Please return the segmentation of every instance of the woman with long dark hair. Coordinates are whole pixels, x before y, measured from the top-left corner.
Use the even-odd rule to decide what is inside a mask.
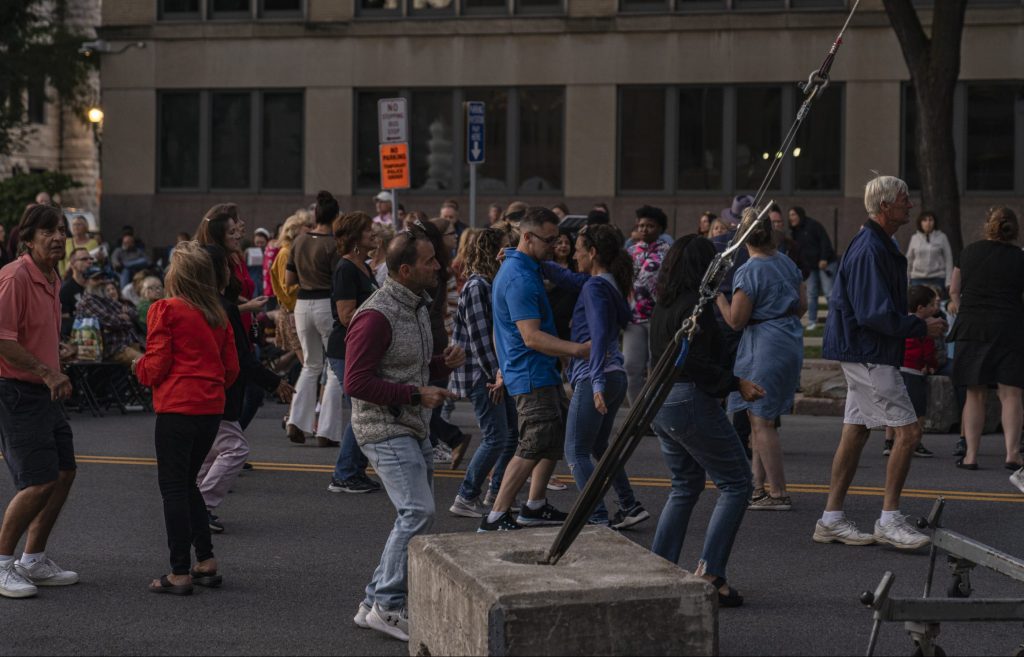
[[[752,491],[751,469],[743,444],[722,407],[722,399],[737,389],[745,400],[754,401],[764,396],[764,390],[754,382],[737,378],[728,366],[729,355],[711,305],[706,305],[698,319],[698,329],[683,366],[675,371],[672,389],[653,423],[661,444],[662,453],[671,472],[671,492],[660,517],[651,550],[674,564],[678,561],[691,515],[709,477],[720,492],[709,524],[700,561],[694,572],[708,581],[717,589],[720,607],[740,606],[744,599],[726,580],[727,563]],[[658,281],[658,302],[651,317],[650,346],[651,354],[661,354],[670,348],[675,334],[698,302],[700,282],[717,251],[709,239],[689,234],[674,243],[663,262]]]
[[[623,235],[611,225],[592,225],[581,230],[575,244],[575,261],[579,273],[572,272],[550,261],[541,264],[543,276],[563,289],[578,295],[572,318],[571,340],[578,343],[591,342],[590,358],[572,358],[567,371],[573,391],[568,414],[565,445],[566,459],[579,489],[583,490],[594,471],[593,459],[600,459],[606,450],[617,412],[626,397],[627,379],[618,338],[633,317],[627,298],[633,282],[633,260],[624,249]],[[595,510],[589,522],[623,529],[648,519],[650,515],[637,500],[624,470],[620,469],[613,481],[620,508],[611,521],[603,501]]]

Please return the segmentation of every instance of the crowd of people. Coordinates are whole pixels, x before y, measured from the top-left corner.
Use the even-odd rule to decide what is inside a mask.
[[[565,206],[491,205],[487,228],[468,228],[456,200],[443,201],[436,217],[395,206],[388,191],[374,196],[376,214],[345,212],[327,191],[272,231],[257,227],[250,242],[237,204],[217,204],[156,264],[128,226],[109,258],[84,219],[70,218],[45,198],[27,208],[13,237],[21,253],[0,271],[0,446],[19,493],[9,502],[0,533],[0,596],[29,598],[40,586],[74,584],[79,578],[46,556],[46,542],[75,477],[72,431],[59,404],[73,392],[60,363],[76,358],[75,321],[95,318],[102,330],[102,359],[125,366],[153,395],[159,488],[165,517],[171,571],[148,584],[154,593],[184,595],[223,583],[211,536],[226,529],[216,513],[250,453],[245,431],[268,394],[289,405],[283,424],[288,441],[338,449],[328,491],[364,495],[385,489],[398,515],[353,622],[407,641],[407,547],[412,537],[428,530],[437,512],[432,473],[439,463],[457,468],[468,455],[472,436],[450,421],[455,402],[469,400],[481,438],[448,511],[478,521],[477,532],[503,532],[564,523],[568,514],[549,503],[546,491],[566,487],[554,474],[563,458],[578,490],[585,487],[608,446],[619,410],[638,402],[652,364],[699,302],[704,272],[740,230],[748,236],[714,303],[704,306],[688,356],[672,375],[668,397],[651,425],[672,476],[669,497],[657,520],[652,552],[677,563],[692,513],[709,477],[719,491],[696,572],[716,589],[721,607],[741,606],[744,598],[726,577],[729,557],[746,512],[790,510],[779,419],[792,411],[803,365],[805,332],[817,330],[819,296],[828,297],[822,356],[841,363],[848,389],[842,435],[833,461],[829,497],[812,535],[817,543],[883,544],[914,551],[929,542],[900,512],[900,498],[913,456],[931,456],[921,444],[929,375],[946,371],[964,391],[963,446],[958,468],[976,470],[987,388],[998,388],[1011,480],[1024,492],[1020,452],[1024,358],[1024,260],[1016,214],[994,207],[985,220],[986,239],[968,246],[956,262],[934,213],[921,212],[906,255],[893,239],[913,207],[905,182],[883,175],[865,185],[866,221],[840,259],[825,229],[800,207],[772,207],[759,219],[750,196],[738,196],[720,213],[706,212],[685,235],[671,236],[665,211],[647,204],[638,209],[628,234],[618,228],[604,203],[576,216]],[[871,429],[886,428],[886,487],[881,512],[872,532],[862,532],[842,509]],[[613,479],[615,512],[599,503],[588,522],[624,531],[656,515],[641,503],[623,467]]]

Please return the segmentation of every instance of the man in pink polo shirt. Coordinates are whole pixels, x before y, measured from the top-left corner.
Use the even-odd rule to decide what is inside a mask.
[[[47,540],[70,491],[76,469],[72,433],[59,402],[71,394],[70,380],[60,371],[60,282],[55,268],[65,254],[66,226],[61,210],[51,205],[34,205],[26,210],[17,229],[21,246],[28,252],[0,270],[0,450],[19,492],[9,502],[0,525],[0,596],[19,598],[35,596],[38,586],[59,586],[77,583],[78,574],[61,569],[45,553]],[[22,559],[15,561],[14,550],[27,531],[27,536]]]

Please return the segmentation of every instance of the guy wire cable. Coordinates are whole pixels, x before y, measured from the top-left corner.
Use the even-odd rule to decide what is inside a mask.
[[[702,279],[699,299],[692,312],[676,333],[670,346],[659,358],[620,429],[600,460],[593,474],[577,499],[548,552],[546,563],[554,566],[571,546],[610,487],[614,476],[624,467],[643,438],[645,433],[670,392],[675,372],[683,365],[688,354],[690,341],[697,335],[698,318],[707,304],[717,296],[719,286],[726,272],[731,268],[734,256],[745,242],[757,221],[736,232],[725,251],[716,255]],[[805,97],[792,124],[754,197],[755,212],[760,205],[790,148],[815,99],[829,85],[829,75],[845,33],[861,1],[855,0],[847,18],[820,67],[811,73],[806,83],[800,85]],[[771,206],[771,201],[757,213],[757,220],[762,220]]]

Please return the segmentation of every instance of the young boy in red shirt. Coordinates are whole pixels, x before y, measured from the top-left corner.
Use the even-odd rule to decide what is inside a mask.
[[[935,373],[938,367],[936,340],[929,336],[906,338],[901,375],[922,428],[927,408],[927,376]],[[908,311],[924,320],[934,316],[938,310],[938,295],[932,287],[921,285],[910,286],[908,294]],[[889,456],[893,443],[892,430],[887,428],[883,455]],[[920,457],[932,457],[934,453],[919,443],[915,449],[914,455]]]

